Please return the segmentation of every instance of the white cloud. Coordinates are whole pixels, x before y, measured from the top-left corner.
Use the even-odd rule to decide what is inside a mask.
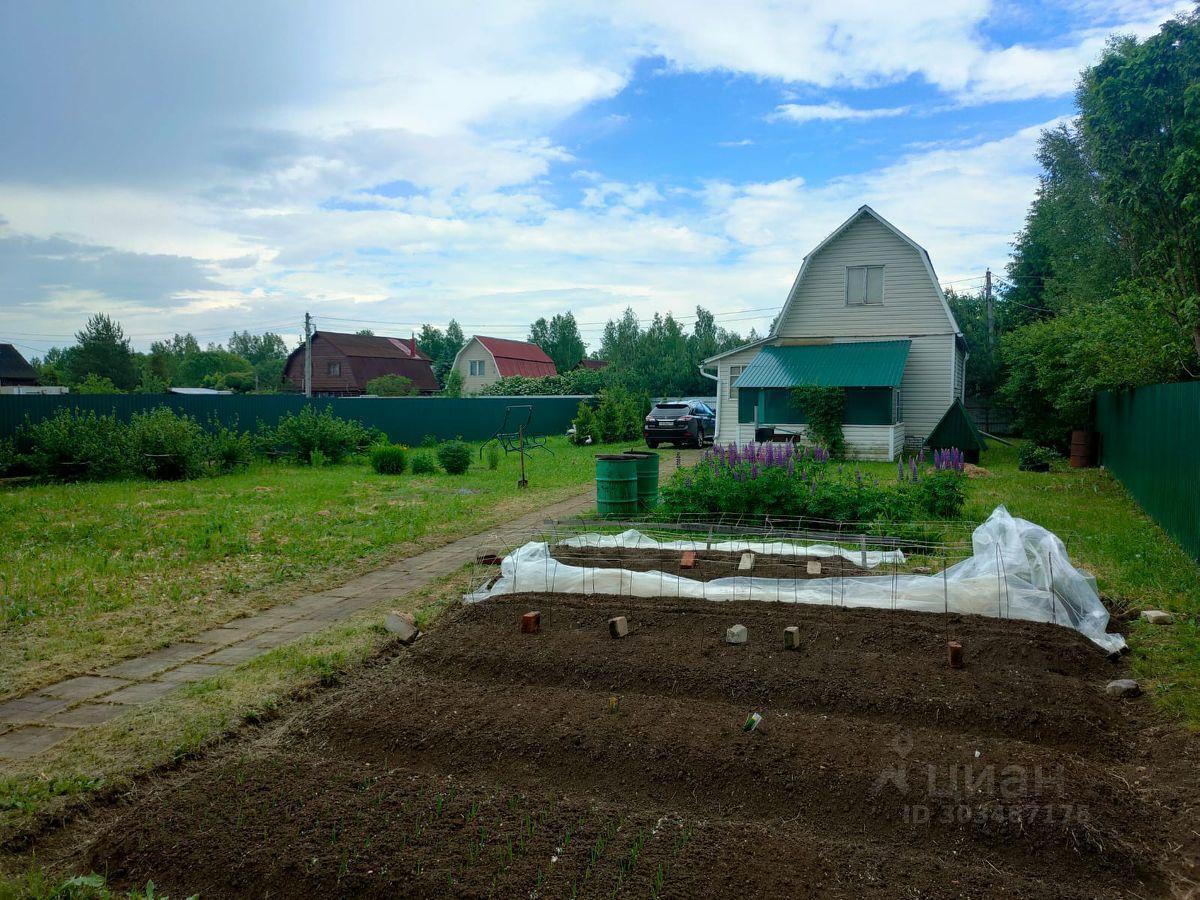
[[[0,216],[17,242],[65,240],[87,252],[20,254],[0,270],[0,290],[16,288],[26,297],[4,325],[25,332],[74,331],[87,311],[103,304],[127,317],[129,332],[208,330],[293,320],[304,307],[413,322],[457,315],[465,323],[528,322],[531,310],[553,311],[569,299],[581,321],[601,320],[631,301],[648,310],[688,312],[699,302],[720,311],[779,301],[803,253],[862,202],[869,202],[928,246],[944,278],[1000,263],[1033,189],[1033,129],[972,146],[920,147],[870,170],[815,184],[783,168],[749,184],[726,178],[697,189],[643,144],[631,149],[650,164],[611,172],[586,159],[572,178],[562,173],[575,151],[561,126],[627,87],[640,61],[658,54],[672,71],[732,74],[766,80],[811,99],[830,89],[871,88],[914,80],[932,86],[941,105],[1068,95],[1079,69],[1098,54],[1110,29],[1146,34],[1179,5],[1143,0],[1065,0],[1089,26],[1042,43],[997,45],[986,37],[986,24],[1003,10],[988,0],[954,0],[927,6],[839,0],[743,4],[734,16],[717,0],[606,3],[396,4],[381,1],[348,9],[332,4],[237,4],[216,15],[204,5],[112,6],[101,16],[46,4],[0,4],[0,81],[14,88],[0,93]],[[773,113],[784,121],[852,121],[901,115],[905,108],[794,100]],[[606,109],[586,127],[616,141],[639,124]],[[750,146],[748,139],[718,142],[721,147]]]
[[[791,103],[779,105],[767,119],[774,121],[784,120],[796,123],[804,123],[812,121],[830,121],[867,120],[900,116],[908,112],[910,107],[870,108],[866,109],[850,107],[839,102],[831,102],[822,104],[799,104]]]

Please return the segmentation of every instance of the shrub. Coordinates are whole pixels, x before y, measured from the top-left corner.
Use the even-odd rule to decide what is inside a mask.
[[[313,458],[314,453],[321,452],[322,461],[339,462],[352,452],[368,443],[370,434],[361,424],[335,416],[329,408],[325,407],[318,413],[310,406],[306,406],[297,414],[285,414],[280,420],[272,435],[274,444],[281,445],[292,458],[302,462],[318,464]]]
[[[801,385],[792,389],[793,402],[803,410],[809,435],[814,442],[826,448],[833,457],[840,458],[845,457],[846,449],[843,429],[845,394],[843,388],[815,385]]]
[[[8,439],[0,439],[0,476],[4,476],[16,467],[16,455],[15,446],[12,440]]]
[[[966,476],[952,469],[926,471],[916,482],[909,482],[916,502],[923,512],[933,518],[953,519],[960,516],[966,499]]]
[[[109,377],[89,374],[75,386],[74,393],[84,395],[111,395],[124,393],[113,382]]]
[[[471,461],[471,450],[465,443],[456,440],[442,443],[437,450],[438,459],[445,471],[451,474],[464,474],[469,468]]]
[[[500,461],[501,449],[497,443],[490,443],[486,450],[486,460],[488,469],[493,471],[497,469]]]
[[[428,449],[436,448],[439,442],[439,438],[433,434],[427,434],[422,437],[420,444],[420,447]]]
[[[413,474],[418,475],[433,474],[437,472],[437,467],[431,456],[427,453],[418,453],[413,456],[411,463],[411,469]]]
[[[580,402],[576,416],[572,423],[574,429],[571,438],[572,442],[578,445],[584,445],[600,442],[600,436],[597,418],[590,401],[585,400]]]
[[[397,475],[402,474],[406,469],[408,462],[407,448],[401,445],[391,444],[377,444],[370,449],[370,462],[375,472],[380,474]]]
[[[410,396],[418,394],[418,390],[411,379],[400,375],[390,374],[377,377],[368,381],[365,386],[366,392],[380,396]]]
[[[40,477],[67,480],[101,480],[126,474],[129,469],[128,436],[127,427],[113,415],[98,415],[93,411],[86,412],[73,408],[61,408],[51,417],[34,424],[27,422],[21,427],[15,443],[28,460],[31,470]]]
[[[215,420],[210,420],[207,453],[207,460],[215,473],[228,473],[248,466],[255,454],[256,448],[255,436],[249,433],[237,431],[236,426],[227,426]]]
[[[197,477],[202,470],[208,447],[208,435],[194,418],[163,406],[147,412],[135,413],[129,421],[128,430],[131,468],[153,480],[177,480]]]
[[[1025,441],[1020,447],[1018,453],[1018,468],[1022,471],[1045,471],[1053,461],[1058,458],[1057,452],[1051,448],[1029,441]]]

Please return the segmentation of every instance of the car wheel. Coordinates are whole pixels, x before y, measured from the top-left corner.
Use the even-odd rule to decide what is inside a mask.
[[[657,449],[659,445],[659,441],[650,440],[646,440],[646,444],[649,449]]]

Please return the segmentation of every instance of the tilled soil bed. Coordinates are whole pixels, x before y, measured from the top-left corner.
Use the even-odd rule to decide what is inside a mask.
[[[345,684],[215,753],[141,786],[130,797],[74,825],[75,867],[106,872],[116,887],[154,885],[173,896],[666,897],[1090,897],[1167,895],[1196,852],[1195,805],[1200,793],[1197,741],[1154,722],[1143,701],[1115,702],[1102,688],[1123,669],[1073,630],[982,618],[754,603],[520,594],[457,609],[417,642],[351,676]],[[963,642],[968,666],[954,671],[944,662],[947,638]],[[517,620],[528,610],[541,611],[541,632],[521,635]],[[735,622],[748,626],[748,644],[725,645],[724,629]],[[628,616],[631,633],[611,640],[605,623],[613,615]],[[781,630],[792,624],[803,634],[801,651],[784,651]],[[742,730],[751,711],[764,715],[757,730]]]
[[[702,581],[741,576],[781,579],[799,579],[860,576],[887,573],[887,567],[872,569],[860,567],[841,557],[825,557],[801,555],[753,554],[753,566],[749,571],[739,569],[744,553],[703,550],[695,552],[692,567],[683,567],[683,552],[672,550],[645,550],[634,548],[572,547],[559,544],[553,550],[553,557],[564,564],[581,567],[620,568],[635,571],[658,571]],[[821,570],[811,573],[807,570],[810,562],[819,564]]]

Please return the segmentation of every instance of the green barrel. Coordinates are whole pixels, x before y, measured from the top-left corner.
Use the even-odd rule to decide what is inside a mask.
[[[638,507],[638,483],[637,460],[634,456],[626,454],[596,455],[597,510],[601,517],[625,518],[635,518]]]
[[[637,459],[638,503],[640,511],[648,511],[656,507],[659,502],[659,469],[660,463],[659,454],[645,450],[637,449],[625,450],[625,455],[633,456]]]

